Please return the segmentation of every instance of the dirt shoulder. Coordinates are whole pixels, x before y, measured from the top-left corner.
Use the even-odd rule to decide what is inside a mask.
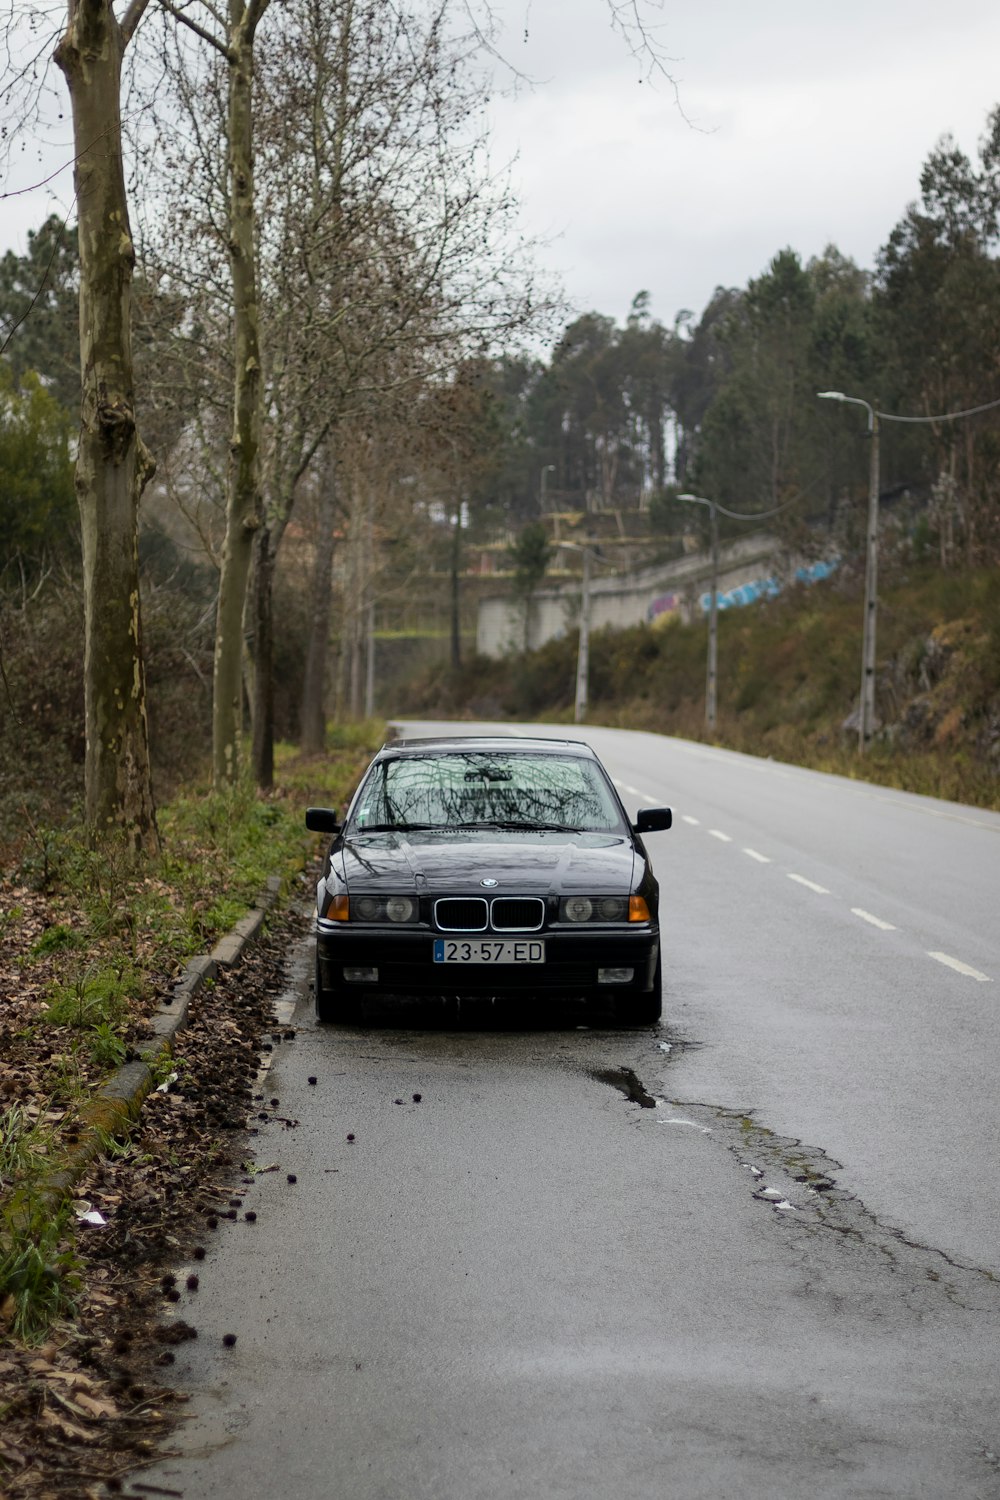
[[[157,1450],[183,1415],[185,1397],[161,1384],[161,1371],[173,1362],[173,1344],[198,1335],[196,1326],[162,1317],[164,1306],[177,1298],[174,1266],[201,1258],[220,1219],[247,1215],[242,1194],[252,1183],[245,1167],[253,1132],[295,1127],[257,1087],[261,1057],[294,1039],[294,1030],[276,1026],[274,1004],[286,988],[287,951],[309,922],[302,902],[299,909],[271,916],[264,934],[247,949],[242,962],[199,992],[175,1046],[174,1077],[149,1095],[129,1139],[97,1158],[75,1192],[76,1211],[99,1215],[103,1224],[77,1219],[75,1239],[80,1265],[74,1317],[56,1322],[43,1344],[32,1349],[5,1336],[0,1308],[0,1493],[12,1500],[43,1497],[66,1500],[112,1495],[121,1490],[121,1477]],[[48,1057],[19,1043],[19,1006],[31,1003],[22,985],[3,1010],[0,1039],[4,1060],[0,1104],[44,1095],[58,1047]],[[22,901],[20,923],[51,921],[51,914],[26,911]],[[8,934],[8,952],[31,939],[25,930]]]

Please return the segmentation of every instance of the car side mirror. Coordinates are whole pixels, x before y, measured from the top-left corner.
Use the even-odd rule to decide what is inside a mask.
[[[672,810],[668,807],[649,807],[639,810],[634,826],[634,831],[638,834],[666,830],[672,826]]]
[[[305,817],[305,825],[310,831],[326,833],[333,835],[340,831],[340,824],[335,810],[321,807],[314,807],[306,810]]]

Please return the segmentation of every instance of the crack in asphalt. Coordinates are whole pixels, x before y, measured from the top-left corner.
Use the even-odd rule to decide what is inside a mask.
[[[880,1257],[890,1272],[909,1274],[921,1288],[932,1289],[958,1305],[973,1306],[985,1295],[993,1303],[999,1280],[991,1270],[960,1261],[937,1247],[910,1237],[904,1230],[882,1221],[856,1194],[839,1185],[837,1176],[844,1168],[821,1149],[790,1137],[783,1137],[756,1122],[750,1112],[699,1102],[677,1101],[671,1105],[698,1119],[711,1120],[711,1129],[753,1179],[752,1196],[794,1231],[824,1232]],[[780,1191],[781,1199],[775,1202],[774,1193]]]
[[[655,1113],[649,1124],[694,1126],[721,1142],[751,1179],[751,1196],[794,1233],[812,1236],[826,1232],[832,1240],[877,1257],[890,1273],[912,1278],[905,1300],[921,1300],[920,1295],[941,1296],[954,1305],[970,1308],[988,1303],[994,1312],[999,1279],[991,1270],[960,1261],[939,1248],[908,1236],[904,1230],[880,1220],[859,1197],[837,1182],[843,1166],[818,1148],[791,1137],[783,1137],[755,1121],[751,1112],[698,1101],[677,1100],[653,1093],[630,1067],[589,1069],[590,1077],[619,1091],[625,1099],[645,1110],[669,1109],[669,1114]]]

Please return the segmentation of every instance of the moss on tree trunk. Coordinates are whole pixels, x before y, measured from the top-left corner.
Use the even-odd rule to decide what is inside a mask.
[[[157,836],[151,781],[139,602],[138,503],[155,466],[138,433],[135,419],[130,319],[130,294],[134,260],[122,166],[120,112],[121,61],[127,39],[107,0],[76,0],[70,6],[68,29],[57,47],[56,60],[66,78],[72,103],[80,259],[81,425],[75,484],[81,519],[84,575],[84,662],[86,746],[86,819],[95,838],[122,831],[136,851],[155,848]]]

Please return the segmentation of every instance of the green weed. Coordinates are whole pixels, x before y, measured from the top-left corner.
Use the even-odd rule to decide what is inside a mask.
[[[45,1069],[41,1077],[49,1097],[48,1104],[68,1109],[78,1104],[89,1091],[89,1083],[77,1044],[54,1056]]]
[[[4,911],[0,911],[0,940],[2,940],[8,927],[13,927],[23,916],[24,912],[22,906],[16,905]]]
[[[53,1137],[52,1127],[42,1122],[20,1104],[13,1104],[0,1114],[0,1192],[5,1191],[11,1184],[37,1174],[48,1163]]]
[[[55,1319],[75,1316],[75,1297],[81,1285],[80,1268],[71,1233],[71,1214],[67,1205],[53,1215],[42,1208],[29,1192],[19,1191],[11,1195],[0,1213],[0,1306],[4,1307],[11,1335],[24,1343],[33,1344],[42,1341]]]
[[[95,1030],[101,1026],[117,1026],[125,1020],[129,1012],[131,1001],[143,992],[142,978],[131,963],[126,961],[116,965],[97,968],[89,967],[67,983],[58,983],[53,986],[44,1018],[53,1025],[72,1027],[81,1030]]]
[[[127,1048],[119,1032],[106,1022],[101,1022],[93,1027],[87,1042],[90,1057],[94,1064],[105,1071],[112,1071],[122,1066],[127,1055]]]
[[[60,950],[78,948],[83,942],[82,934],[65,923],[55,923],[38,938],[29,951],[29,956],[33,958],[43,957]]]

